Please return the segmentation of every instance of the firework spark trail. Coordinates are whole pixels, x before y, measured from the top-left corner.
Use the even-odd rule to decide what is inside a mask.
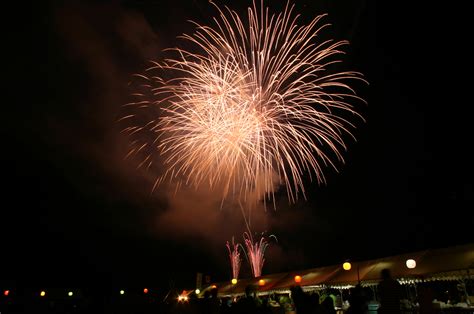
[[[243,234],[246,250],[246,255],[248,260],[251,267],[252,273],[255,278],[260,277],[262,273],[262,269],[265,261],[264,255],[267,248],[269,244],[263,235],[258,242],[254,242],[253,238],[250,233],[246,232]]]
[[[181,37],[189,44],[194,45],[192,51],[174,47],[168,50],[173,56],[161,62],[154,62],[145,75],[139,76],[146,82],[142,85],[154,94],[152,100],[144,93],[135,93],[138,100],[124,106],[134,108],[135,113],[125,115],[122,119],[129,126],[123,131],[131,135],[133,146],[128,155],[149,152],[138,167],[151,167],[156,153],[162,156],[166,170],[156,181],[154,188],[164,180],[173,180],[198,187],[204,184],[222,189],[222,200],[231,195],[245,198],[256,190],[271,199],[278,185],[284,184],[290,201],[296,201],[299,194],[305,195],[302,175],[309,173],[310,179],[324,184],[323,168],[329,166],[337,170],[335,161],[344,163],[341,150],[347,150],[342,135],[353,136],[349,130],[355,127],[344,115],[362,119],[349,100],[362,100],[348,84],[348,80],[364,80],[359,72],[331,72],[330,67],[338,61],[346,41],[320,40],[320,34],[328,25],[321,22],[325,15],[316,16],[308,25],[297,25],[298,15],[293,16],[294,6],[288,3],[283,12],[271,15],[262,2],[259,9],[254,1],[253,6],[248,8],[248,18],[243,20],[236,12],[226,7],[222,9],[215,5],[220,14],[214,21],[214,28],[195,23],[196,32]],[[158,115],[153,115],[144,122],[138,119],[140,112],[157,106],[162,112]]]
[[[241,259],[239,249],[239,244],[236,244],[232,238],[232,247],[231,249],[231,245],[228,240],[226,244],[229,252],[229,256],[232,270],[232,279],[238,279],[239,274],[241,265]]]

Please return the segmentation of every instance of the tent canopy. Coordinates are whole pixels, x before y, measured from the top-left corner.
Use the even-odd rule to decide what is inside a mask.
[[[245,288],[249,285],[254,286],[258,293],[268,293],[282,291],[287,291],[296,284],[294,279],[297,274],[303,278],[299,284],[304,288],[319,286],[338,287],[358,284],[359,280],[363,285],[377,284],[381,279],[381,269],[389,269],[393,277],[400,280],[424,280],[428,281],[437,280],[456,280],[466,278],[474,278],[474,243],[465,245],[439,249],[427,250],[365,261],[353,262],[350,270],[346,271],[342,268],[342,264],[315,268],[305,270],[265,275],[257,278],[241,279],[234,285],[229,282],[211,284],[218,287],[220,296],[233,295],[239,295],[245,293]],[[407,259],[414,259],[417,267],[409,269],[406,264]],[[264,285],[259,285],[259,279],[264,279]]]

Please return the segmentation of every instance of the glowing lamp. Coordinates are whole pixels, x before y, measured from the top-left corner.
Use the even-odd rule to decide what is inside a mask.
[[[147,288],[144,288],[143,291],[144,294],[147,294],[149,292]]]
[[[406,259],[406,264],[407,268],[412,269],[416,267],[416,261],[412,259],[408,259],[407,261]]]
[[[237,284],[237,279],[235,278],[234,277],[231,281],[231,282],[233,285]]]
[[[180,302],[184,302],[188,301],[188,297],[185,295],[179,295],[178,297],[178,301]]]
[[[296,283],[300,283],[302,279],[302,277],[298,275],[297,274],[294,278],[294,280]]]
[[[10,292],[9,290],[5,290],[4,292],[4,296],[8,296]]]
[[[122,295],[126,292],[124,290],[120,290],[120,294]]]
[[[352,265],[351,267],[351,263],[347,262],[346,262],[344,263],[343,264],[343,269],[347,271],[351,269]]]
[[[216,285],[212,285],[211,287],[212,289],[216,289],[218,287]]]
[[[41,297],[43,297],[47,294],[46,293],[45,291],[41,291],[40,294]]]
[[[195,292],[197,294],[199,294],[201,292],[200,289],[196,289]]]
[[[69,297],[73,296],[73,292],[71,291],[69,291],[68,294],[68,296],[71,296]]]
[[[260,279],[258,282],[259,286],[264,286],[265,284],[265,280],[264,279]]]

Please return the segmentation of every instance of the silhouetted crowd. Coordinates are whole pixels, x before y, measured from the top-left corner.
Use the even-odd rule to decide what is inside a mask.
[[[245,291],[245,295],[238,298],[217,298],[218,291],[216,288],[206,293],[203,298],[197,299],[191,299],[186,303],[176,305],[176,307],[170,309],[170,314],[180,313],[187,314],[283,314],[287,313],[310,314],[336,314],[334,299],[336,298],[334,294],[329,294],[322,296],[317,292],[309,293],[304,292],[300,286],[296,286],[291,289],[291,296],[282,294],[282,295],[271,294],[264,296],[257,296],[256,291],[252,286],[248,286]]]

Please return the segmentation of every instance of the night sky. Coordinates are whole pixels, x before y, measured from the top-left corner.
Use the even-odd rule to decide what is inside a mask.
[[[0,280],[27,286],[87,286],[93,284],[151,285],[167,287],[171,281],[178,286],[193,287],[196,272],[208,273],[213,280],[229,280],[230,273],[225,242],[233,236],[240,242],[244,229],[240,212],[231,206],[220,209],[218,197],[209,192],[184,190],[174,196],[162,190],[150,194],[154,174],[136,171],[134,163],[123,159],[128,143],[116,121],[130,92],[127,86],[131,74],[142,72],[150,60],[159,60],[163,49],[178,44],[176,36],[193,29],[187,19],[209,24],[216,11],[205,0],[143,0],[139,1],[50,1],[27,13],[23,7],[13,8],[5,22],[12,44],[5,48],[12,56],[4,61],[6,68],[14,70],[7,77],[12,86],[5,91],[3,114],[6,124],[3,133],[3,201],[1,222],[2,246]],[[284,192],[277,194],[277,210],[256,208],[253,230],[276,235],[278,243],[271,241],[263,273],[309,268],[342,262],[347,259],[360,260],[419,250],[474,242],[474,201],[471,106],[472,96],[468,80],[471,58],[463,32],[467,27],[462,8],[435,5],[414,7],[407,3],[397,2],[381,6],[373,1],[296,0],[296,12],[302,13],[301,21],[308,21],[316,15],[328,13],[326,21],[334,24],[325,33],[339,40],[350,40],[343,68],[363,72],[370,85],[357,85],[358,94],[367,100],[368,106],[357,104],[367,122],[357,122],[356,141],[348,141],[345,165],[339,165],[340,173],[327,169],[327,185],[307,184],[307,199],[289,205]],[[250,1],[219,1],[243,13]],[[243,277],[249,276],[249,265],[244,260],[241,272]],[[272,1],[279,10],[285,1]]]

